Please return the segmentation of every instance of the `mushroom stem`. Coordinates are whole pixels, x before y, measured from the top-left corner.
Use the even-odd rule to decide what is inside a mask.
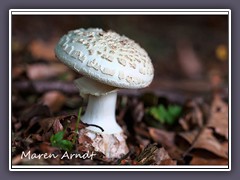
[[[99,96],[89,95],[87,108],[85,113],[81,118],[83,122],[89,124],[93,124],[99,126],[105,131],[101,132],[103,131],[99,128],[94,126],[88,126],[87,129],[97,132],[105,133],[106,134],[112,134],[122,132],[122,131],[121,127],[117,124],[115,116],[115,108],[116,106],[117,92],[115,91],[108,94]]]

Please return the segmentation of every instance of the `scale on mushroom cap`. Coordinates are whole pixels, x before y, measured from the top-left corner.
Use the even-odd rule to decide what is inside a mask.
[[[115,112],[117,93],[118,88],[138,89],[146,87],[152,82],[154,71],[152,63],[146,51],[133,41],[125,36],[121,36],[113,31],[104,31],[101,29],[96,28],[82,29],[83,28],[71,31],[62,37],[56,46],[55,51],[57,58],[71,68],[84,76],[74,81],[79,90],[81,95],[88,95],[89,97],[88,105],[85,113],[81,119],[84,123],[94,124],[101,127],[104,131],[102,133],[101,129],[94,126],[88,126],[85,130],[81,130],[80,135],[83,134],[87,135],[93,140],[93,144],[92,144],[96,151],[100,151],[110,158],[117,158],[129,152],[125,141],[126,137],[124,135],[121,127],[116,123]]]

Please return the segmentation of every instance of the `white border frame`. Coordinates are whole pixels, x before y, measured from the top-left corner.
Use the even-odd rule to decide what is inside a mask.
[[[9,170],[12,171],[230,171],[231,169],[231,10],[229,9],[10,9],[9,12]],[[172,166],[150,166],[142,165],[144,166],[108,165],[100,165],[94,166],[78,165],[46,165],[42,166],[36,165],[12,165],[11,148],[11,128],[12,130],[11,121],[11,104],[12,88],[11,83],[12,59],[11,55],[12,51],[11,49],[12,27],[12,15],[228,15],[228,23],[229,39],[228,43],[229,55],[229,165],[209,166],[180,165]]]

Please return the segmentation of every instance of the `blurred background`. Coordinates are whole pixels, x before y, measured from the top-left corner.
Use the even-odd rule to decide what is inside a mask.
[[[36,90],[42,92],[49,89],[59,89],[59,81],[68,82],[71,84],[73,80],[80,76],[68,68],[55,58],[54,48],[59,38],[70,30],[81,28],[97,27],[106,30],[113,30],[120,34],[125,35],[140,44],[148,53],[153,63],[155,70],[155,75],[152,84],[147,88],[140,90],[123,90],[119,93],[137,95],[143,91],[149,91],[180,101],[190,97],[209,94],[214,89],[223,89],[227,91],[228,83],[228,17],[223,15],[171,15],[167,16],[163,15],[136,15],[121,15],[104,16],[86,15],[65,16],[59,15],[55,16],[41,15],[18,15],[12,17],[12,78],[16,88],[25,91],[30,90],[29,81],[53,81],[52,85],[44,83],[36,83]],[[69,86],[64,89],[63,84],[61,90],[68,92],[75,92],[74,87]]]

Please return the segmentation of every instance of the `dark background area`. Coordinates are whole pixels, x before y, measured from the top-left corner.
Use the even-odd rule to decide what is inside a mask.
[[[61,36],[71,30],[81,28],[97,27],[106,30],[113,30],[134,40],[142,46],[148,53],[153,63],[155,70],[155,75],[153,83],[147,88],[142,91],[153,91],[158,94],[166,94],[172,96],[171,92],[185,97],[208,94],[214,86],[224,86],[227,90],[228,78],[228,17],[224,15],[172,15],[168,16],[164,15],[123,15],[99,16],[91,15],[87,16],[83,15],[73,15],[65,16],[61,15],[55,16],[41,15],[23,16],[17,15],[12,18],[13,65],[14,66],[21,66],[23,62],[27,64],[35,63],[40,60],[55,62],[59,62],[54,56],[54,46]],[[14,53],[23,50],[26,56],[19,57],[19,53]],[[15,55],[18,56],[19,61],[16,61]],[[49,50],[44,52],[44,46]],[[133,91],[129,93],[138,93]]]

